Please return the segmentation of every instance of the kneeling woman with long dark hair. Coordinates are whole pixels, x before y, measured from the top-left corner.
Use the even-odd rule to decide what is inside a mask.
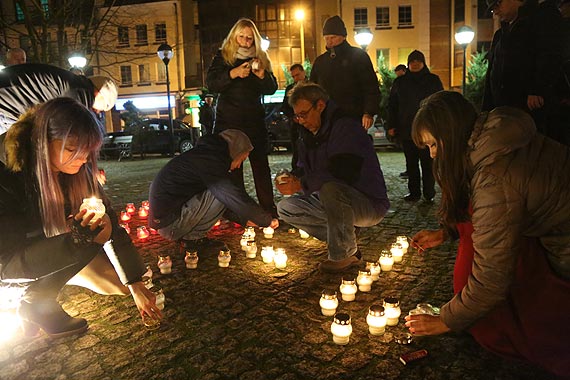
[[[28,333],[35,333],[40,328],[53,337],[83,332],[87,329],[86,319],[70,317],[61,307],[56,299],[63,286],[71,280],[102,294],[126,294],[130,291],[141,314],[157,318],[162,317],[155,304],[155,297],[140,280],[146,269],[125,231],[119,225],[108,200],[96,179],[96,159],[103,137],[101,128],[92,113],[76,101],[68,98],[58,98],[45,103],[24,115],[8,132],[5,140],[6,154],[6,165],[0,163],[0,274],[3,281],[31,280],[19,307],[19,314]],[[83,199],[91,197],[102,199],[107,211],[100,217],[80,209]],[[103,245],[112,240],[114,248],[113,266],[103,251]]]
[[[424,101],[414,119],[412,135],[417,146],[427,146],[434,161],[434,173],[442,191],[440,218],[444,229],[437,231],[421,231],[413,237],[416,245],[426,248],[437,246],[449,235],[459,234],[460,242],[454,270],[454,297],[441,308],[441,316],[417,315],[406,317],[406,324],[412,333],[419,335],[434,335],[450,331],[468,330],[482,346],[502,356],[528,360],[564,378],[570,377],[570,318],[570,149],[538,133],[530,115],[516,108],[502,107],[477,115],[473,106],[459,93],[442,91],[431,96]]]

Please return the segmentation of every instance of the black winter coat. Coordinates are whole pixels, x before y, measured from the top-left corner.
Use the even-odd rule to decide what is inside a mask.
[[[411,140],[411,132],[413,120],[419,108],[421,101],[436,92],[443,90],[443,86],[440,79],[436,74],[432,74],[425,65],[424,68],[416,73],[408,71],[402,76],[395,79],[392,86],[389,99],[388,122],[388,129],[396,129],[396,132],[400,139],[405,140]]]
[[[323,87],[345,115],[361,120],[364,113],[374,116],[379,114],[380,92],[377,77],[369,57],[362,49],[353,47],[345,41],[339,45],[329,49],[324,53],[316,58],[311,71],[310,81],[318,84]]]
[[[0,162],[0,266],[4,267],[13,257],[26,255],[33,250],[41,250],[46,255],[42,265],[37,267],[21,268],[21,273],[9,273],[8,278],[38,278],[77,263],[75,251],[79,248],[74,245],[70,233],[65,233],[48,239],[43,232],[41,218],[38,212],[38,195],[33,189],[33,177],[25,168],[23,172],[15,173],[7,169],[4,164]],[[103,199],[114,229],[111,238],[120,264],[128,283],[139,281],[146,270],[143,263],[125,230],[118,225],[117,218],[108,199]],[[52,260],[51,252],[63,252],[67,253],[56,257],[67,257],[67,262]],[[90,249],[103,252],[101,244],[92,243],[86,249]],[[66,210],[67,214],[75,213],[80,210]],[[3,279],[7,276],[3,271],[0,275]]]
[[[67,70],[45,64],[22,64],[7,67],[0,72],[0,134],[5,133],[15,121],[33,105],[37,105],[58,97],[69,97],[77,100],[90,109],[94,103],[95,89],[92,83],[86,76],[76,75]]]
[[[273,73],[266,71],[263,79],[258,78],[255,74],[250,73],[249,77],[230,79],[230,71],[248,60],[237,59],[233,65],[228,65],[224,60],[220,50],[215,56],[209,68],[206,81],[209,91],[219,93],[216,109],[215,124],[214,131],[219,132],[226,129],[237,129],[246,133],[256,148],[260,146],[258,142],[264,143],[267,139],[267,132],[264,121],[265,113],[262,103],[262,95],[272,95],[277,89],[277,82]]]

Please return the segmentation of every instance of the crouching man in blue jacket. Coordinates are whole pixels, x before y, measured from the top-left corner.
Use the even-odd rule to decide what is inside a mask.
[[[276,187],[282,194],[291,195],[303,189],[303,194],[286,198],[278,204],[279,217],[284,221],[306,231],[311,235],[328,243],[328,259],[319,265],[319,269],[324,272],[339,272],[361,263],[361,254],[357,247],[355,227],[369,227],[378,224],[383,218],[389,208],[384,177],[371,141],[359,122],[342,115],[339,109],[320,86],[313,83],[297,84],[290,94],[289,101],[295,112],[295,121],[303,126],[298,143],[299,160],[298,165],[300,172],[284,178],[280,176],[276,182]]]
[[[161,169],[151,184],[149,199],[150,203],[149,226],[158,230],[159,234],[169,240],[181,241],[187,249],[195,250],[211,245],[205,235],[228,209],[241,225],[278,228],[279,222],[266,212],[246,193],[245,189],[233,183],[230,176],[231,171],[239,168],[253,148],[249,139],[243,132],[233,129],[227,129],[216,135],[207,135],[202,137],[194,148],[172,159]]]

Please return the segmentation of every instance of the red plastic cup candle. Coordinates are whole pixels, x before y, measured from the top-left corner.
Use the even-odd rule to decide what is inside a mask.
[[[120,227],[124,229],[128,233],[126,234],[130,234],[131,230],[128,224],[129,223],[123,223],[119,224]]]
[[[138,239],[142,240],[146,240],[150,235],[150,233],[146,227],[147,226],[141,226],[137,227],[137,235]]]
[[[135,213],[136,211],[136,209],[134,203],[127,203],[126,207],[125,208],[126,212],[130,214],[131,215]]]
[[[104,205],[101,199],[94,197],[89,198],[84,198],[79,210],[87,210],[83,217],[84,220],[88,215],[95,214],[91,220],[89,224],[91,224],[104,215],[106,210]]]
[[[123,222],[129,222],[131,220],[131,216],[130,215],[127,211],[124,210],[120,212],[120,220]]]
[[[142,200],[141,207],[142,207],[148,210],[150,206],[149,202],[148,200],[144,200],[143,202]]]
[[[158,231],[155,229],[151,227],[148,227],[149,231],[150,231],[151,235],[155,235],[158,234]]]
[[[139,217],[143,219],[146,219],[148,216],[148,209],[144,208],[145,207],[140,207],[138,213]]]

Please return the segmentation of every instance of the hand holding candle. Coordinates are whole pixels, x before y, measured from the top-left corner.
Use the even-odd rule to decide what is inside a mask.
[[[95,214],[89,222],[89,226],[98,219],[103,217],[106,211],[105,207],[101,199],[94,197],[89,198],[85,198],[79,209],[82,210],[86,210],[86,212],[83,216],[84,221],[90,214]]]

